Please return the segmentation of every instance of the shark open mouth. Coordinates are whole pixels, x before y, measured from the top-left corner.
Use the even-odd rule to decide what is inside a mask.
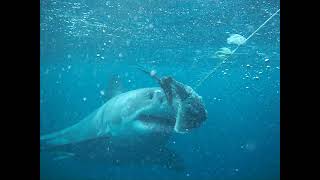
[[[172,119],[165,117],[158,116],[154,115],[150,115],[140,114],[138,118],[141,122],[148,124],[156,124],[160,126],[171,128],[173,129],[175,125],[175,119]]]

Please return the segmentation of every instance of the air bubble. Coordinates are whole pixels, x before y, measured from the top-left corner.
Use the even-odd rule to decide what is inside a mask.
[[[156,75],[156,71],[154,70],[153,69],[150,73],[150,77],[151,75],[152,77]]]

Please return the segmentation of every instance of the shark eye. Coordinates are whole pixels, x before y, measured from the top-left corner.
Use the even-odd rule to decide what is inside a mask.
[[[164,102],[164,98],[160,98],[159,100],[161,104],[162,103]]]
[[[154,94],[153,93],[149,93],[148,96],[149,99],[153,99]]]

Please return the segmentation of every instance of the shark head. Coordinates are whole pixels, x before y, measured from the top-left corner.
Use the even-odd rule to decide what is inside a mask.
[[[147,74],[151,77],[156,80],[165,96],[168,105],[175,107],[175,120],[174,131],[178,133],[185,133],[192,129],[197,128],[207,119],[207,111],[202,100],[202,97],[197,94],[191,87],[177,81],[173,78],[169,76],[165,76],[160,78],[152,71],[145,70],[142,66],[138,66],[138,69]]]
[[[145,128],[153,131],[160,132],[172,132],[174,129],[176,118],[176,108],[168,103],[165,92],[160,88],[146,88],[142,90],[141,89],[141,93],[138,101],[140,101],[135,105],[142,105],[136,112],[135,116],[136,121]]]
[[[134,132],[134,134],[147,133],[153,132],[168,133],[172,132],[183,133],[187,132],[192,129],[199,127],[206,118],[206,111],[201,100],[197,94],[189,89],[185,90],[188,92],[188,96],[181,98],[178,93],[173,93],[172,102],[168,101],[168,96],[162,88],[158,87],[146,88],[130,91],[114,98],[113,101],[121,107],[116,109],[121,109],[119,121],[120,120],[121,127],[131,127],[124,132]],[[127,123],[130,126],[126,126]]]

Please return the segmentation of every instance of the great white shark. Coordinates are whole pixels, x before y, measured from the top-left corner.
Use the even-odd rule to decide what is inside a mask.
[[[177,81],[171,77],[158,78],[154,75],[150,75],[158,81],[160,87],[143,88],[134,90],[119,94],[113,97],[82,120],[72,126],[53,133],[40,136],[41,151],[56,152],[62,152],[65,154],[55,159],[62,159],[65,157],[72,157],[89,160],[92,159],[119,165],[124,164],[157,164],[170,169],[179,170],[184,169],[183,160],[178,154],[166,147],[168,140],[173,133],[186,133],[195,128],[199,127],[207,118],[207,112],[201,98],[192,88]]]

